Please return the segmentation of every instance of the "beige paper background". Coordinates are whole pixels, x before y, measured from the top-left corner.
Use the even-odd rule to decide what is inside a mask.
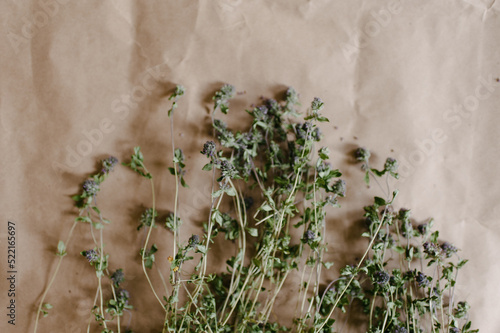
[[[362,192],[362,174],[347,155],[357,144],[371,148],[376,166],[390,155],[402,162],[399,206],[411,208],[416,222],[434,217],[443,238],[457,245],[463,257],[471,259],[460,275],[457,293],[472,305],[471,320],[483,332],[500,332],[498,275],[500,192],[497,175],[499,156],[500,37],[499,4],[493,0],[444,1],[417,0],[365,1],[117,1],[2,1],[0,5],[0,108],[1,167],[0,186],[1,283],[0,326],[2,332],[28,332],[33,330],[35,308],[55,266],[55,247],[59,239],[65,239],[76,213],[69,196],[77,193],[86,175],[96,170],[96,161],[111,154],[124,161],[136,144],[141,146],[156,180],[160,211],[172,209],[172,178],[164,171],[171,158],[166,96],[178,82],[187,88],[176,115],[176,143],[187,155],[189,190],[182,193],[185,238],[200,230],[208,194],[206,177],[198,172],[204,161],[198,150],[208,138],[210,95],[224,82],[232,83],[242,93],[232,103],[234,119],[247,119],[242,110],[263,95],[274,97],[289,85],[299,91],[304,108],[315,95],[323,98],[331,122],[322,127],[336,167],[342,169],[350,189],[341,209],[330,212],[330,256],[338,265],[324,275],[329,282],[342,262],[352,261],[362,247],[352,241],[358,231],[353,226],[377,189]],[[149,185],[124,168],[119,168],[101,189],[101,210],[114,223],[104,232],[114,268],[123,267],[135,307],[130,325],[136,332],[156,332],[163,313],[152,297],[141,272],[137,252],[143,236],[134,231],[142,208],[150,205]],[[79,225],[60,272],[46,300],[55,305],[49,316],[41,321],[39,332],[85,332],[95,291],[95,275],[77,253],[93,245],[87,228]],[[6,221],[17,222],[17,320],[15,328],[6,324]],[[165,245],[162,254],[168,254],[169,233],[159,230],[154,241]],[[285,298],[281,301],[283,317],[289,315]],[[214,251],[222,252],[222,245],[214,245]],[[357,332],[355,325],[344,332]],[[231,121],[236,128],[243,123]]]

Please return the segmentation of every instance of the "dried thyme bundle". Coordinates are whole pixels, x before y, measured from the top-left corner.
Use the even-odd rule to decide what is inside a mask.
[[[130,160],[123,164],[151,183],[152,205],[142,213],[137,230],[145,233],[143,244],[136,244],[144,276],[151,288],[151,295],[165,312],[164,322],[157,325],[161,332],[340,332],[345,325],[335,320],[339,311],[347,312],[360,311],[366,319],[367,332],[474,332],[467,315],[468,303],[456,301],[455,288],[459,269],[467,262],[458,257],[456,248],[448,242],[440,242],[438,231],[432,231],[432,222],[415,225],[407,209],[396,210],[393,205],[398,191],[390,191],[388,178],[397,178],[397,160],[388,158],[382,170],[370,167],[368,150],[361,148],[356,151],[355,158],[362,163],[366,182],[383,180],[387,186],[379,186],[384,197],[375,197],[373,205],[365,207],[366,230],[361,236],[367,239],[368,245],[359,262],[342,268],[337,279],[325,282],[323,270],[331,269],[332,263],[323,261],[328,247],[326,236],[327,215],[335,213],[330,207],[340,207],[338,201],[346,195],[346,183],[341,178],[341,173],[329,163],[329,148],[320,145],[322,137],[319,124],[329,120],[321,114],[324,106],[322,99],[314,98],[305,115],[300,115],[298,94],[291,87],[286,91],[282,100],[264,99],[261,104],[245,111],[252,117],[247,131],[232,131],[219,116],[230,115],[230,101],[235,94],[235,87],[225,84],[213,97],[212,125],[214,137],[199,148],[207,160],[202,172],[212,180],[211,200],[207,204],[209,211],[202,230],[184,239],[180,236],[181,223],[179,193],[187,185],[184,153],[174,142],[174,119],[179,100],[184,93],[184,87],[178,86],[169,98],[174,101],[168,115],[170,120],[173,161],[168,170],[174,177],[175,195],[171,213],[163,221],[158,217],[155,178],[147,168],[147,161],[139,147],[135,148]],[[70,233],[78,223],[88,223],[94,243],[80,253],[96,271],[97,286],[94,304],[90,311],[103,332],[132,332],[122,319],[124,313],[133,311],[133,298],[149,294],[131,295],[121,286],[126,280],[122,269],[109,270],[113,263],[105,250],[102,231],[110,223],[101,213],[96,200],[100,187],[118,162],[114,157],[102,161],[102,169],[83,183],[81,194],[74,196],[79,212]],[[295,297],[287,302],[294,313],[293,322],[287,323],[275,318],[276,301],[293,275],[299,280],[293,293]],[[214,242],[228,242],[235,251],[227,255],[225,272],[216,272],[207,265]],[[160,224],[173,234],[173,243],[151,244],[152,235]],[[44,302],[53,277],[39,303],[35,327],[36,333],[39,315],[47,315],[51,305]],[[59,262],[54,277],[66,252],[67,242],[60,241],[58,248]],[[165,283],[162,289],[152,283],[151,274],[158,274]],[[169,270],[163,272],[156,266],[159,260],[169,263]],[[158,258],[157,253],[160,248],[172,251],[167,258]]]

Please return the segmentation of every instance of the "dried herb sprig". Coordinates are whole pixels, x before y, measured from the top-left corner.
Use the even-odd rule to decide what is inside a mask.
[[[459,270],[468,262],[457,255],[457,248],[449,243],[439,241],[439,232],[432,231],[433,221],[417,225],[410,219],[411,211],[407,209],[394,210],[393,203],[397,192],[394,192],[391,201],[376,196],[373,205],[364,207],[367,230],[361,235],[371,241],[362,259],[355,268],[348,266],[343,269],[339,279],[331,283],[323,295],[322,312],[331,316],[336,306],[344,312],[347,306],[355,301],[359,301],[368,317],[368,332],[479,332],[470,328],[472,324],[467,318],[468,305],[464,302],[455,302],[455,288]],[[391,158],[387,159],[382,171],[369,167],[370,152],[362,147],[355,151],[355,158],[363,163],[363,168],[366,172],[367,177],[385,177],[387,185],[389,176],[397,178],[397,162]]]
[[[88,223],[96,248],[94,249],[82,252],[95,268],[99,286],[97,292],[100,296],[100,306],[93,305],[99,318],[104,318],[105,306],[102,296],[102,288],[101,281],[104,274],[106,273],[108,265],[108,256],[103,252],[102,229],[111,222],[103,217],[97,203],[97,198],[101,185],[107,178],[114,169],[118,162],[116,157],[111,156],[101,161],[101,167],[100,171],[92,175],[83,182],[80,193],[72,197],[76,206],[79,210],[79,215],[75,219],[72,225],[65,242],[61,241],[58,242],[56,254],[59,258],[54,272],[41,298],[35,320],[34,332],[37,332],[39,319],[40,314],[47,316],[47,309],[51,309],[52,305],[48,303],[44,303],[46,297],[56,277],[61,265],[63,257],[67,256],[67,247],[71,239],[76,226],[80,223]],[[99,230],[100,242],[96,241],[93,229]],[[106,327],[107,324],[105,320],[102,324]]]

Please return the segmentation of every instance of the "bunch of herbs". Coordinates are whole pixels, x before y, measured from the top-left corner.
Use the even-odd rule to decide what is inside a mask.
[[[172,211],[161,224],[173,234],[172,244],[150,244],[155,227],[159,226],[154,176],[148,169],[140,147],[135,148],[126,166],[150,183],[152,198],[151,207],[146,209],[141,216],[137,229],[145,233],[144,242],[138,246],[142,270],[154,297],[165,313],[164,321],[157,326],[164,332],[340,332],[344,326],[336,322],[336,311],[349,312],[359,309],[366,317],[367,332],[455,332],[473,333],[467,314],[469,304],[456,301],[455,290],[459,270],[467,262],[458,256],[456,248],[448,242],[439,242],[439,233],[432,230],[432,221],[416,225],[410,218],[410,210],[393,208],[398,191],[390,191],[389,178],[398,178],[396,160],[389,157],[381,171],[369,166],[369,150],[359,148],[354,155],[362,164],[367,184],[372,180],[379,185],[384,197],[375,197],[373,204],[365,207],[366,230],[361,236],[367,238],[368,246],[358,263],[341,268],[337,280],[325,281],[323,270],[331,269],[333,263],[323,260],[328,249],[326,230],[327,217],[346,194],[346,185],[339,170],[331,167],[329,148],[320,145],[322,137],[320,123],[329,121],[323,114],[324,102],[319,98],[314,98],[304,116],[298,111],[299,101],[297,92],[291,88],[286,91],[282,100],[263,99],[261,104],[245,111],[251,116],[251,123],[247,131],[232,131],[218,115],[224,116],[230,112],[230,102],[235,94],[235,87],[225,84],[213,97],[214,104],[211,117],[214,138],[206,142],[200,150],[207,160],[203,170],[212,181],[208,215],[199,233],[182,239],[179,194],[182,188],[187,188],[184,153],[174,142],[174,120],[179,100],[185,93],[183,86],[177,86],[169,98],[173,101],[169,114],[173,160],[168,170],[174,176],[175,192]],[[58,271],[74,229],[79,222],[87,224],[94,243],[80,253],[95,270],[97,282],[96,294],[90,312],[103,333],[132,331],[119,319],[133,308],[129,301],[135,297],[120,287],[125,279],[123,269],[110,270],[110,257],[104,250],[102,229],[108,224],[97,205],[97,195],[103,182],[117,164],[117,159],[110,157],[102,162],[102,169],[84,182],[81,193],[73,197],[79,211],[66,242],[59,241],[57,252],[59,259],[55,272],[41,298],[36,315],[35,332],[41,315],[47,315],[52,306],[45,299]],[[273,318],[277,300],[283,293],[284,287],[294,274],[300,282],[296,284],[293,322],[285,323]],[[226,258],[226,270],[222,272],[210,270],[208,262],[214,242],[230,242],[235,245],[235,252]],[[158,291],[150,276],[154,266],[164,284],[164,291]],[[160,247],[172,249],[168,258],[155,258]],[[169,270],[163,273],[157,266],[157,260],[169,261]],[[106,301],[103,295],[106,284],[113,296]]]

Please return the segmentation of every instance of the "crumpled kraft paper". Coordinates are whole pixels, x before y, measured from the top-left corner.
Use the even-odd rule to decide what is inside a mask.
[[[232,103],[229,124],[235,128],[245,128],[245,107],[257,102],[260,96],[275,97],[291,85],[301,94],[303,111],[316,95],[325,101],[325,114],[331,122],[321,125],[335,165],[342,170],[349,187],[341,208],[329,214],[330,258],[337,264],[322,277],[331,282],[341,264],[354,260],[362,248],[351,228],[378,189],[362,190],[362,172],[352,163],[348,153],[361,144],[374,153],[373,163],[380,166],[388,155],[400,160],[401,180],[395,185],[400,191],[397,205],[411,209],[416,222],[434,218],[442,238],[461,248],[460,256],[471,259],[459,275],[457,295],[471,304],[470,320],[483,332],[499,332],[497,279],[500,269],[496,262],[500,237],[498,167],[500,161],[498,108],[500,92],[499,4],[495,0],[439,1],[392,0],[384,1],[241,1],[81,1],[63,0],[5,1],[0,4],[1,27],[0,132],[2,151],[0,185],[1,307],[0,325],[2,332],[32,332],[36,308],[55,268],[57,242],[65,240],[77,213],[69,196],[77,193],[85,177],[97,169],[97,161],[111,154],[125,162],[136,145],[141,147],[155,177],[159,210],[167,211],[172,208],[173,180],[166,170],[171,160],[167,95],[177,83],[187,87],[175,116],[175,140],[187,156],[189,190],[181,192],[184,237],[200,231],[210,194],[210,183],[200,169],[204,162],[199,150],[210,135],[211,94],[224,83],[234,84],[240,93]],[[151,205],[149,185],[124,168],[118,168],[101,190],[101,209],[113,224],[103,232],[113,265],[124,268],[134,310],[123,318],[137,332],[155,332],[163,319],[162,309],[156,304],[141,270],[137,251],[144,236],[135,229],[142,209]],[[77,226],[56,279],[45,300],[55,307],[40,322],[39,332],[86,332],[96,288],[95,274],[78,253],[94,246],[87,225]],[[10,303],[7,258],[8,220],[16,224],[15,325],[8,324]],[[275,318],[290,318],[291,314],[285,300],[280,299]],[[159,230],[154,241],[169,245],[169,233]],[[214,244],[214,253],[224,253],[223,244]],[[343,332],[358,332],[354,323]],[[225,262],[214,257],[213,266]],[[159,267],[166,270],[168,263],[161,261]]]

